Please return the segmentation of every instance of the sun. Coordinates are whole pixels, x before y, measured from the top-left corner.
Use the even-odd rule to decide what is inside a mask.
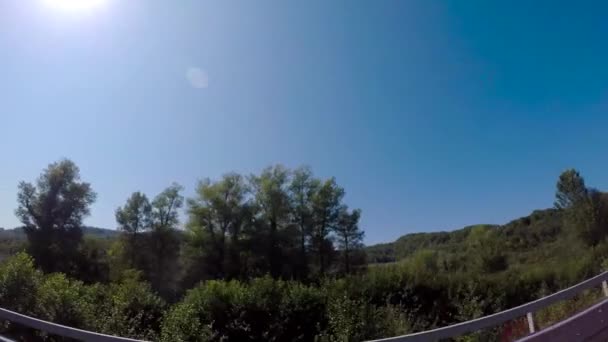
[[[77,12],[90,11],[101,8],[106,4],[108,0],[42,0],[45,4],[53,9],[62,11],[71,12]]]

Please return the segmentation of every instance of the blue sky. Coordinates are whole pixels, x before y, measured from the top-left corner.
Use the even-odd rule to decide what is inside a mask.
[[[198,178],[216,178],[228,171],[251,173],[278,162],[290,167],[309,164],[320,177],[334,176],[346,188],[348,205],[361,208],[367,243],[389,241],[409,232],[454,229],[477,223],[502,223],[552,205],[556,178],[564,168],[578,167],[590,185],[608,188],[606,128],[608,124],[608,57],[606,7],[583,2],[529,1],[275,1],[109,1],[97,10],[66,12],[48,5],[44,0],[8,0],[0,2],[0,143],[3,159],[0,169],[0,226],[15,227],[16,185],[21,180],[33,180],[48,163],[67,156],[80,166],[83,179],[92,183],[99,196],[87,224],[115,228],[114,211],[135,190],[154,195],[175,180],[183,185],[190,196]]]

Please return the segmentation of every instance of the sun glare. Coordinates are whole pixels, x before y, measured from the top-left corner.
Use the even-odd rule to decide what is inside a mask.
[[[69,12],[78,12],[89,11],[97,9],[104,6],[108,0],[42,0],[46,5],[54,9]]]

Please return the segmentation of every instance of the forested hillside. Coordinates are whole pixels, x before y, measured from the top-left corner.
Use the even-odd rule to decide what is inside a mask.
[[[380,263],[389,263],[403,260],[423,251],[436,254],[444,266],[444,270],[461,270],[474,263],[480,252],[490,258],[486,262],[494,262],[491,268],[502,270],[508,267],[517,267],[527,263],[534,264],[538,262],[538,258],[544,258],[543,263],[554,261],[559,262],[560,258],[568,259],[569,256],[556,253],[555,249],[567,245],[570,249],[577,246],[575,233],[572,226],[565,225],[563,212],[556,209],[535,210],[530,215],[516,219],[504,225],[482,225],[470,226],[449,232],[416,233],[405,235],[393,242],[370,246],[366,248],[368,260],[371,264]],[[579,248],[585,248],[581,243]]]
[[[82,229],[83,235],[95,238],[114,238],[118,236],[119,232],[115,230],[103,228],[95,227],[84,226]],[[26,240],[27,238],[25,231],[22,227],[18,227],[11,229],[4,229],[0,228],[0,239],[21,240]]]
[[[2,260],[9,256],[14,254],[26,248],[27,235],[22,227],[12,229],[6,229],[0,228],[0,260]],[[109,229],[86,226],[82,228],[84,238],[93,241],[99,239],[113,239],[119,236],[119,231]]]
[[[96,197],[91,184],[81,180],[78,167],[67,159],[49,165],[34,183],[20,182],[15,212],[24,228],[0,231],[0,241],[5,255],[12,255],[0,263],[0,306],[39,318],[94,331],[148,340],[175,341],[355,341],[392,336],[452,324],[514,307],[573,284],[601,271],[608,263],[608,196],[586,185],[576,170],[566,170],[557,181],[555,208],[540,210],[501,226],[477,225],[450,232],[409,234],[392,243],[363,247],[364,233],[358,223],[363,212],[344,203],[345,191],[334,178],[318,179],[308,167],[291,170],[276,165],[249,176],[229,172],[219,180],[202,179],[192,198],[183,198],[181,185],[173,184],[152,198],[136,190],[115,212],[118,232],[84,227],[82,223]],[[536,313],[539,326],[555,322],[600,298],[599,291],[587,291],[573,300]],[[460,338],[464,341],[510,340],[526,329],[518,320],[493,329]],[[17,325],[0,325],[2,332],[26,340],[61,340]],[[180,210],[188,214],[184,230],[180,229]]]

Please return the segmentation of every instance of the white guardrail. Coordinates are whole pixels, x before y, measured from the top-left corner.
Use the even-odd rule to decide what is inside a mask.
[[[608,271],[596,276],[571,287],[529,303],[491,315],[468,321],[432,330],[406,335],[375,340],[369,342],[426,342],[455,337],[487,328],[494,327],[511,320],[525,316],[527,317],[530,333],[535,333],[533,318],[533,313],[559,301],[570,299],[584,290],[592,288],[602,284],[604,295],[608,298]],[[84,341],[99,342],[143,342],[143,341],[97,333],[70,327],[38,319],[0,308],[0,320],[5,320],[55,335]]]
[[[607,271],[573,286],[537,300],[498,313],[472,320],[436,329],[406,335],[375,340],[368,342],[421,342],[436,341],[442,339],[451,338],[488,328],[495,327],[503,323],[522,317],[526,316],[528,321],[529,330],[531,334],[535,333],[535,327],[533,319],[533,313],[559,301],[570,299],[585,290],[598,286],[602,284],[604,295],[608,298],[608,271]]]
[[[46,332],[55,335],[72,338],[83,341],[100,342],[144,342],[138,340],[97,333],[70,327],[42,320],[24,315],[8,310],[0,308],[0,320],[4,320],[19,324],[24,326]]]

